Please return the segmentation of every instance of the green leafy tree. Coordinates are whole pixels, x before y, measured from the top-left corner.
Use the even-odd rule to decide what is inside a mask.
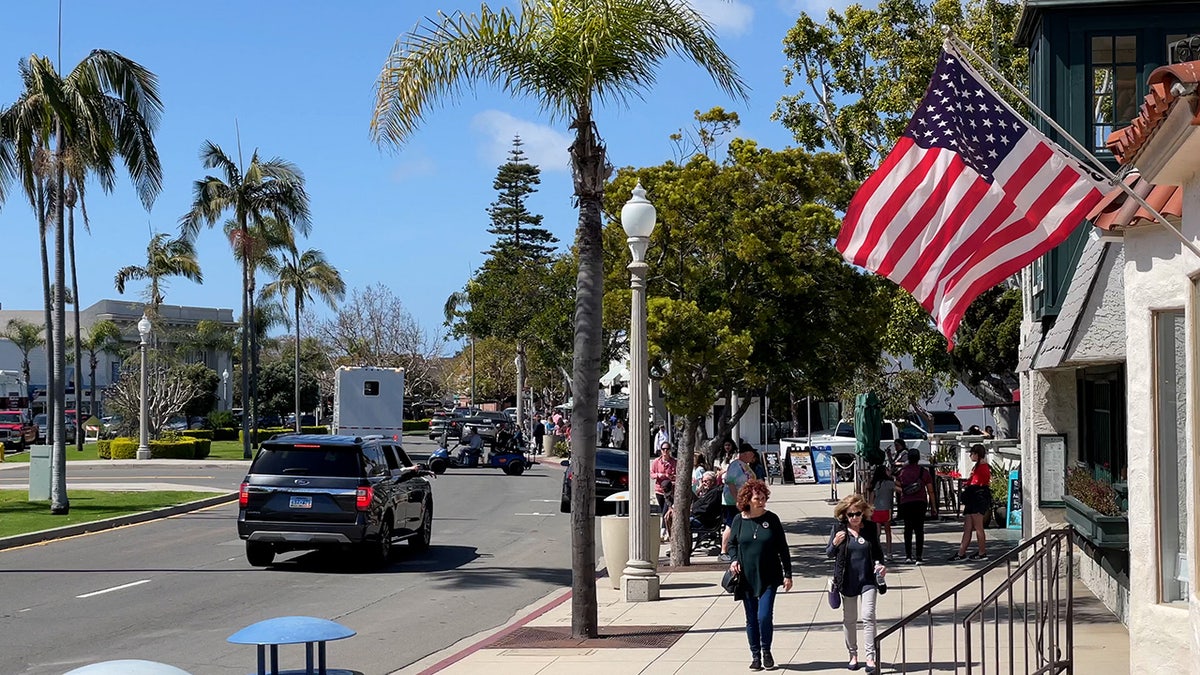
[[[220,384],[220,376],[212,369],[202,363],[178,364],[177,369],[183,377],[191,383],[191,388],[197,393],[183,404],[182,413],[186,418],[205,416],[213,410],[218,397],[218,388]]]
[[[784,40],[784,52],[790,63],[785,72],[785,84],[798,90],[781,98],[775,113],[803,148],[841,152],[844,172],[854,186],[876,168],[899,136],[926,89],[937,59],[945,25],[983,56],[1018,88],[1028,82],[1028,54],[1013,38],[1021,2],[1001,0],[886,0],[873,9],[854,4],[841,12],[830,11],[822,23],[803,13]],[[900,374],[895,359],[880,358],[874,373],[859,373],[860,381],[907,382],[903,387],[883,386],[876,391],[896,401],[909,400],[911,410],[927,416],[921,395],[956,379],[986,404],[1010,403],[1015,382],[1015,356],[1008,360],[999,346],[1017,341],[1020,324],[1002,320],[994,329],[965,319],[957,334],[968,337],[982,328],[995,341],[979,340],[968,350],[946,357],[946,341],[937,333],[925,312],[905,292],[886,282],[893,289],[892,312],[883,341],[886,352],[896,357],[911,356],[919,375]],[[1002,301],[1003,292],[981,294],[966,313],[979,321],[1008,316],[1010,305]],[[1019,101],[1009,100],[1018,111],[1024,108]],[[1010,423],[997,419],[1002,431]],[[1006,369],[983,373],[989,367]],[[1000,95],[1015,99],[1001,88]]]
[[[496,240],[486,253],[493,258],[514,258],[521,261],[532,260],[541,261],[549,256],[558,240],[548,230],[541,226],[542,216],[529,212],[526,201],[540,183],[540,168],[528,162],[522,148],[523,144],[520,137],[516,135],[506,163],[500,166],[492,187],[499,193],[497,199],[487,209],[491,222],[488,232],[496,236]]]
[[[107,192],[115,185],[116,163],[122,160],[143,203],[148,209],[161,189],[162,173],[153,138],[162,109],[156,77],[139,64],[113,51],[94,50],[63,78],[48,57],[33,55],[19,64],[24,88],[15,103],[0,114],[0,135],[9,146],[8,156],[15,160],[15,172],[37,214],[42,235],[53,225],[54,233],[53,284],[49,284],[44,273],[44,288],[54,287],[53,297],[46,298],[50,321],[49,345],[51,354],[49,409],[55,430],[51,466],[51,513],[68,514],[65,460],[65,419],[55,412],[65,409],[66,336],[65,332],[66,254],[66,216],[68,179],[82,185],[84,175],[90,172]]]
[[[254,286],[252,272],[252,263],[260,257],[261,239],[252,235],[252,228],[257,228],[269,217],[289,224],[305,235],[309,228],[309,200],[300,170],[293,164],[281,158],[260,159],[257,149],[244,169],[214,143],[206,141],[199,154],[205,169],[216,169],[221,176],[208,175],[194,183],[192,208],[180,219],[181,233],[189,239],[194,239],[202,227],[214,225],[224,214],[231,212],[234,226],[229,233],[231,247],[242,266],[242,292],[241,401],[251,401],[251,336],[254,332]],[[250,449],[252,414],[244,414],[243,419],[243,452],[245,459],[250,457]]]
[[[306,411],[316,409],[319,401],[319,389],[317,380],[302,369],[297,383],[297,373],[292,364],[283,359],[268,361],[264,360],[260,387],[261,411],[265,413],[284,415],[296,405],[296,396],[299,391],[299,406]]]
[[[156,233],[151,238],[146,251],[146,262],[141,265],[132,265],[121,268],[115,275],[114,285],[117,292],[123,294],[127,283],[134,280],[148,280],[149,283],[144,292],[148,315],[155,321],[158,316],[158,309],[164,301],[164,292],[167,285],[165,279],[172,277],[182,277],[198,283],[203,283],[203,277],[193,242],[183,237],[173,239],[166,233]]]
[[[372,130],[377,141],[398,145],[409,139],[430,108],[443,96],[457,94],[463,84],[489,83],[515,95],[534,99],[556,119],[566,120],[575,134],[570,152],[579,217],[575,246],[578,263],[572,381],[576,433],[572,435],[574,482],[572,494],[572,636],[594,638],[598,631],[595,580],[594,499],[595,427],[602,348],[603,257],[602,252],[602,201],[611,169],[593,115],[597,103],[622,101],[651,89],[659,66],[674,55],[703,66],[724,91],[743,96],[746,88],[707,22],[690,5],[672,0],[522,0],[519,13],[482,6],[477,14],[439,15],[397,41],[380,75]]]
[[[295,431],[300,432],[301,410],[300,374],[301,358],[301,314],[316,295],[332,307],[345,296],[345,284],[336,268],[327,262],[322,252],[310,249],[300,253],[294,245],[271,265],[278,279],[264,287],[263,294],[267,297],[278,297],[285,303],[290,296],[294,313],[295,342],[294,347],[294,397]]]

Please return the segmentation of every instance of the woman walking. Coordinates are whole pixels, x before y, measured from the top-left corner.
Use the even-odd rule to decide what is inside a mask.
[[[765,509],[770,493],[765,482],[750,480],[737,493],[737,506],[740,512],[733,521],[729,543],[730,571],[741,576],[739,591],[745,612],[747,636],[752,658],[749,670],[774,670],[776,666],[771,650],[773,635],[773,607],[778,587],[782,586],[785,592],[792,588],[791,558],[781,523],[777,515]]]
[[[881,561],[883,556],[876,525],[869,520],[870,507],[861,495],[853,494],[842,499],[834,508],[834,515],[837,522],[832,529],[827,546],[827,556],[835,559],[833,581],[842,598],[844,640],[849,656],[848,669],[855,670],[859,667],[857,635],[857,626],[861,600],[861,611],[864,628],[867,673],[874,673],[877,665],[875,649],[877,595],[887,591],[882,581],[887,570]]]
[[[983,524],[984,515],[991,507],[990,483],[991,479],[990,467],[986,461],[986,448],[981,444],[974,444],[969,451],[970,457],[975,463],[963,493],[964,519],[964,531],[958,552],[948,560],[952,562],[967,560],[988,560],[986,537]],[[974,531],[977,542],[977,553],[967,557],[967,551]]]
[[[924,534],[924,523],[927,510],[932,506],[932,517],[937,518],[937,506],[933,490],[933,480],[928,469],[920,465],[920,451],[914,448],[907,450],[907,463],[898,474],[895,488],[899,494],[899,515],[904,524],[905,564],[920,564],[923,560]],[[915,535],[916,541],[915,556],[914,558],[913,539]]]
[[[885,561],[892,562],[892,534],[891,521],[895,495],[895,482],[889,469],[885,464],[876,467],[866,498],[872,506],[872,513],[871,520],[883,531],[886,541]]]

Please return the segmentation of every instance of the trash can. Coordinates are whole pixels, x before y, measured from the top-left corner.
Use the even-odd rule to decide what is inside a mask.
[[[552,434],[546,433],[542,439],[542,447],[541,451],[544,456],[552,456],[553,452],[555,439],[556,437]]]
[[[50,499],[51,487],[51,445],[31,445],[29,451],[30,455],[29,462],[29,486],[28,497],[29,501],[46,501]]]
[[[600,517],[601,545],[609,580],[614,589],[620,589],[623,572],[629,560],[629,527],[630,519],[628,515],[609,515]],[[645,522],[646,534],[650,543],[648,554],[651,563],[656,571],[661,550],[661,516],[656,513],[647,513]],[[621,492],[606,498],[605,501],[628,501],[628,492]]]

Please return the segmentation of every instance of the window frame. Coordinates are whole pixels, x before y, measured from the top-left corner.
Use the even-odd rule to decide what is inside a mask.
[[[1187,529],[1192,516],[1187,511],[1187,492],[1194,489],[1190,479],[1187,442],[1187,382],[1190,354],[1187,337],[1188,316],[1184,308],[1168,308],[1151,311],[1152,343],[1151,361],[1152,373],[1153,442],[1151,447],[1153,478],[1156,596],[1158,604],[1175,605],[1188,603],[1190,581],[1192,577],[1191,534]],[[1174,363],[1175,371],[1183,376],[1174,378],[1176,383],[1172,391],[1164,393],[1163,352],[1163,318],[1172,317],[1178,320],[1177,331],[1182,332],[1183,347],[1170,356],[1182,355],[1184,364]],[[1165,410],[1159,405],[1166,399],[1177,401],[1180,393],[1177,388],[1180,383],[1184,388],[1183,420],[1176,417],[1175,438],[1164,438]],[[1173,549],[1177,559],[1182,554],[1187,569],[1185,579],[1179,579],[1180,571],[1171,562],[1172,573],[1167,572],[1167,556]],[[1167,445],[1171,445],[1176,474],[1164,477]],[[1170,514],[1170,529],[1164,511],[1168,503],[1178,504],[1182,501],[1184,512],[1181,517],[1178,513]],[[1171,489],[1170,482],[1174,483],[1173,503],[1165,491]],[[1169,543],[1165,540],[1170,532],[1174,532],[1175,542]],[[1185,465],[1179,467],[1181,459]]]

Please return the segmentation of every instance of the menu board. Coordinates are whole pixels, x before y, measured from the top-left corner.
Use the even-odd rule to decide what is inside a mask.
[[[766,450],[764,453],[767,476],[771,478],[782,476],[782,467],[779,454],[777,451]]]
[[[789,459],[793,467],[793,475],[797,484],[806,483],[812,484],[817,482],[817,478],[812,463],[812,457],[808,449],[803,446],[793,445],[788,447]]]
[[[1066,461],[1066,436],[1059,434],[1039,434],[1037,439],[1038,443],[1038,466],[1039,506],[1062,506],[1062,498],[1065,493]]]

